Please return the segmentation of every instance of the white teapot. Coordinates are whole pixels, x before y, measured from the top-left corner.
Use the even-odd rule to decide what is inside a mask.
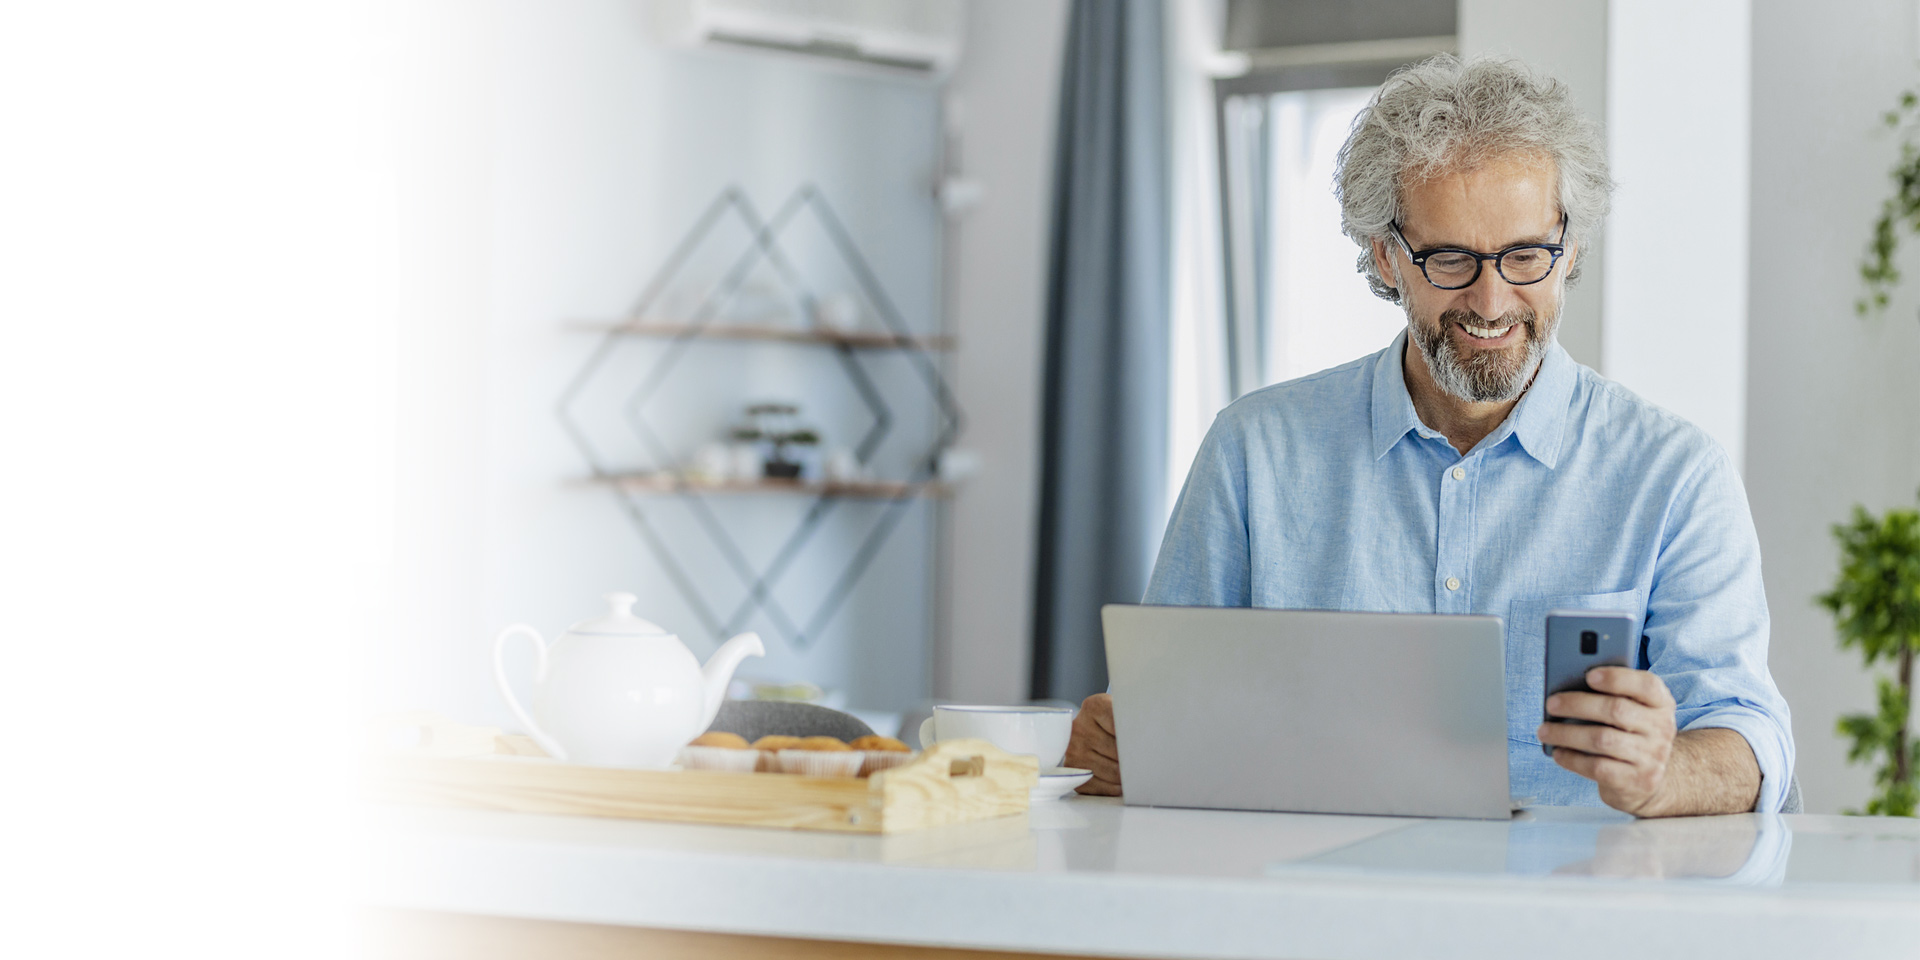
[[[746,632],[729,639],[702,668],[678,637],[630,612],[637,598],[626,592],[605,595],[610,608],[606,616],[574,624],[550,646],[533,627],[514,623],[499,634],[494,645],[494,671],[501,695],[535,741],[552,757],[582,764],[660,769],[669,766],[680,747],[703,732],[717,714],[733,672],[744,657],[766,655],[758,634]],[[501,657],[507,640],[519,632],[532,638],[539,652],[534,679],[531,714],[523,708],[508,684]]]

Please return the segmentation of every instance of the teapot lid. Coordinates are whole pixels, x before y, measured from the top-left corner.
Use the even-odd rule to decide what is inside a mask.
[[[569,632],[576,634],[641,636],[664,635],[668,632],[656,624],[633,615],[631,609],[638,599],[633,593],[617,592],[604,595],[609,607],[608,612],[603,616],[575,623],[569,628]]]

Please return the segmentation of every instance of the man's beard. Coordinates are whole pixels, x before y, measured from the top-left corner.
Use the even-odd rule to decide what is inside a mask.
[[[1436,384],[1449,395],[1468,402],[1504,402],[1516,399],[1526,390],[1554,337],[1557,317],[1540,323],[1533,310],[1522,307],[1490,322],[1465,309],[1446,310],[1431,329],[1414,318],[1409,308],[1409,337],[1422,354]],[[1450,331],[1461,321],[1484,327],[1523,324],[1526,342],[1499,350],[1478,350],[1463,358]]]

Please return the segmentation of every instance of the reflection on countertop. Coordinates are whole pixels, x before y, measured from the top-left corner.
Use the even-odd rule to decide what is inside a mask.
[[[1753,886],[1822,884],[1901,885],[1920,887],[1920,821],[1762,814],[1641,820],[1609,810],[1531,807],[1508,822],[1445,820],[1422,821],[1330,851],[1270,867],[1270,875],[1325,873],[1382,876],[1553,878],[1685,882]]]
[[[1273,868],[1276,874],[1298,871],[1444,876],[1450,875],[1712,881],[1739,884],[1778,884],[1783,880],[1792,834],[1777,815],[1639,820],[1609,811],[1533,807],[1507,822],[1439,820],[1421,822],[1335,850]]]
[[[1641,821],[1605,809],[1531,808],[1508,821],[1462,821],[1129,807],[1109,798],[1075,798],[1037,804],[1025,815],[881,836],[426,808],[368,807],[363,851],[363,903],[393,909],[740,934],[1092,955],[1215,957],[1471,957],[1524,955],[1539,949],[1538,930],[1554,930],[1557,955],[1576,958],[1695,957],[1702,942],[1727,956],[1879,957],[1909,952],[1920,915],[1920,820],[1798,815],[1750,815]]]
[[[368,826],[387,835],[556,847],[590,846],[604,854],[693,855],[1070,874],[1084,873],[1233,878],[1339,874],[1351,877],[1679,881],[1734,885],[1862,884],[1903,886],[1920,895],[1920,820],[1767,814],[1641,820],[1604,808],[1528,807],[1509,821],[1444,820],[1131,807],[1106,798],[1079,797],[1035,804],[1027,815],[879,836],[405,807],[370,807]]]

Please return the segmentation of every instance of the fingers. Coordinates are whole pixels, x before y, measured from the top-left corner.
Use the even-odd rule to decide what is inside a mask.
[[[1660,747],[1663,742],[1659,737],[1632,732],[1601,724],[1572,724],[1543,723],[1537,732],[1541,742],[1556,746],[1555,757],[1559,757],[1562,747],[1592,756],[1609,758],[1632,764],[1665,763]]]
[[[1118,759],[1107,756],[1076,741],[1070,745],[1063,762],[1067,767],[1075,767],[1092,771],[1096,779],[1106,781],[1117,786],[1121,780]]]
[[[1655,797],[1664,775],[1664,765],[1635,764],[1608,757],[1581,752],[1576,749],[1556,749],[1552,758],[1559,766],[1596,782],[1603,802],[1616,809],[1639,815]]]
[[[1084,700],[1076,720],[1082,717],[1089,718],[1102,730],[1111,737],[1115,732],[1111,694],[1100,693],[1089,696]]]
[[[1554,746],[1553,759],[1560,767],[1597,782],[1602,801],[1619,810],[1639,814],[1655,801],[1672,754],[1675,737],[1675,705],[1665,682],[1651,672],[1604,666],[1588,671],[1586,679],[1593,692],[1565,692],[1548,697],[1544,707],[1550,716],[1589,721],[1581,724],[1553,722],[1541,723],[1536,733],[1542,743]]]
[[[1586,677],[1588,685],[1595,691],[1630,698],[1649,708],[1671,710],[1676,702],[1662,679],[1650,671],[1629,669],[1622,667],[1599,667],[1588,671]]]
[[[1559,765],[1575,773],[1598,782],[1608,775],[1615,777],[1631,772],[1632,767],[1630,763],[1615,758],[1582,751],[1575,746],[1568,749],[1556,749],[1552,759]]]
[[[1094,777],[1076,789],[1083,794],[1116,796],[1121,794],[1121,782],[1118,761],[1090,752],[1077,752],[1070,747],[1064,762],[1068,766],[1091,770]]]
[[[1634,732],[1653,734],[1672,724],[1672,710],[1662,711],[1627,697],[1598,693],[1566,692],[1550,696],[1545,705],[1548,716],[1584,720]]]
[[[1113,716],[1111,696],[1103,693],[1093,695],[1085,699],[1073,722],[1069,750],[1070,755],[1076,747],[1118,763],[1117,738]]]
[[[1076,790],[1083,794],[1116,796],[1121,794],[1121,780],[1111,698],[1109,694],[1096,694],[1087,698],[1073,721],[1071,737],[1064,761],[1067,766],[1090,770],[1094,777]]]

